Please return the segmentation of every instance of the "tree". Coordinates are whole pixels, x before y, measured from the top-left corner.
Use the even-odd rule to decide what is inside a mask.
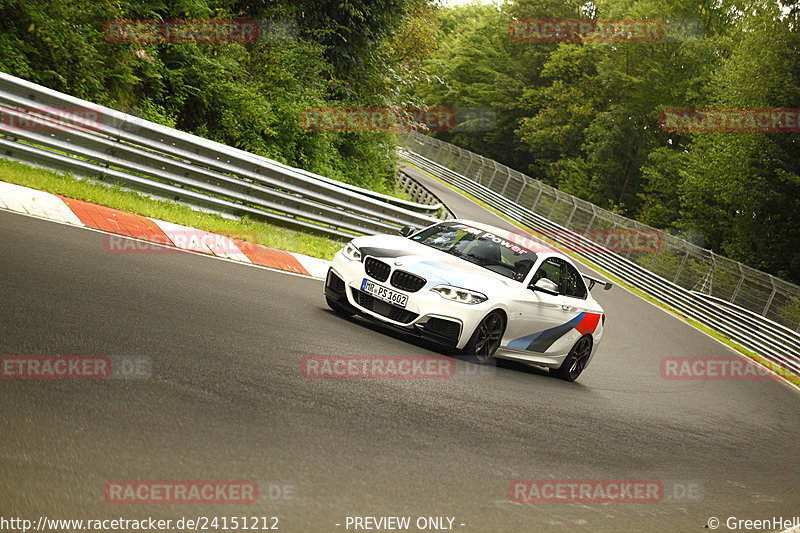
[[[683,227],[693,226],[705,233],[707,243],[728,256],[777,275],[800,280],[800,237],[796,230],[800,221],[800,162],[796,156],[800,151],[800,133],[784,132],[742,132],[698,133],[694,135],[684,176],[682,203]],[[800,34],[792,29],[790,20],[781,17],[776,6],[761,8],[742,22],[742,36],[731,55],[715,73],[710,84],[713,91],[715,107],[752,109],[800,107]]]
[[[284,162],[384,192],[393,192],[395,165],[394,134],[387,132],[350,133],[308,131],[300,121],[306,107],[402,105],[401,86],[413,83],[419,61],[432,45],[433,33],[425,28],[435,24],[435,11],[427,8],[428,0],[263,1],[235,0],[165,3],[148,0],[122,0],[110,3],[76,0],[68,2],[26,2],[19,0],[0,0],[0,69],[51,88]],[[257,42],[231,43],[110,42],[104,34],[104,22],[121,19],[168,20],[196,20],[209,19],[253,19],[288,28],[288,36],[267,35]]]

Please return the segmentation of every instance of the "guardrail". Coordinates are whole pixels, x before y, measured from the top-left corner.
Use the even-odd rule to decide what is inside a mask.
[[[439,218],[448,219],[454,218],[454,214],[444,205],[443,205],[438,197],[426,187],[415,180],[401,169],[399,172],[398,181],[401,189],[412,198],[413,201],[424,204],[441,206],[439,213]]]
[[[646,269],[686,289],[703,292],[759,314],[800,333],[800,286],[719,255],[696,244],[702,235],[672,235],[612,212],[570,195],[503,165],[456,146],[416,132],[411,132],[402,139],[406,146],[416,153],[455,171],[481,184],[526,208],[573,231],[616,234],[641,235],[657,235],[661,243],[660,247],[648,251],[628,252],[624,255]]]
[[[423,204],[390,197],[285,165],[272,160],[85,101],[0,72],[0,155],[60,171],[121,182],[128,187],[196,206],[294,227],[336,239],[348,239],[356,235],[392,232],[405,225],[421,227],[431,224],[443,206]]]
[[[616,253],[586,237],[548,219],[517,203],[519,196],[515,190],[516,201],[505,195],[507,182],[496,191],[412,151],[420,142],[410,135],[404,139],[405,150],[401,151],[401,157],[451,185],[468,193],[500,211],[513,220],[522,224],[560,244],[565,244],[580,257],[612,274],[672,307],[679,312],[720,333],[754,352],[766,360],[795,375],[800,377],[800,335],[756,313],[749,313],[731,304],[723,306],[708,301],[707,297],[686,289],[646,269],[637,263]]]

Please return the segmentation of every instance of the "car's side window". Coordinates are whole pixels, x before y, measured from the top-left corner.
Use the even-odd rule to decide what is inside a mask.
[[[531,285],[535,285],[536,282],[543,278],[546,278],[554,282],[561,290],[562,284],[562,268],[560,262],[557,258],[552,257],[544,260],[531,281]]]
[[[581,299],[585,299],[587,295],[587,290],[581,275],[573,266],[566,262],[562,262],[562,285],[560,285],[560,292],[568,296]]]

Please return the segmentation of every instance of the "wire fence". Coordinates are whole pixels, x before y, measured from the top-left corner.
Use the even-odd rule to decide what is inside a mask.
[[[800,287],[766,273],[719,255],[685,240],[609,211],[561,191],[499,163],[449,143],[413,131],[400,137],[400,143],[405,148],[465,176],[498,193],[507,199],[576,233],[586,236],[611,249],[621,240],[645,245],[630,245],[617,248],[623,256],[655,274],[684,288],[720,299],[749,310],[794,330],[800,331]]]

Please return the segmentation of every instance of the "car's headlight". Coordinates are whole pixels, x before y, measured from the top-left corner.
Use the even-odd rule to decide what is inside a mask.
[[[478,304],[488,300],[487,296],[479,292],[448,285],[438,285],[431,288],[430,290],[435,292],[444,298],[456,302],[468,304]]]
[[[361,261],[362,256],[360,250],[356,246],[349,242],[342,250],[342,255],[347,259],[353,261]]]

